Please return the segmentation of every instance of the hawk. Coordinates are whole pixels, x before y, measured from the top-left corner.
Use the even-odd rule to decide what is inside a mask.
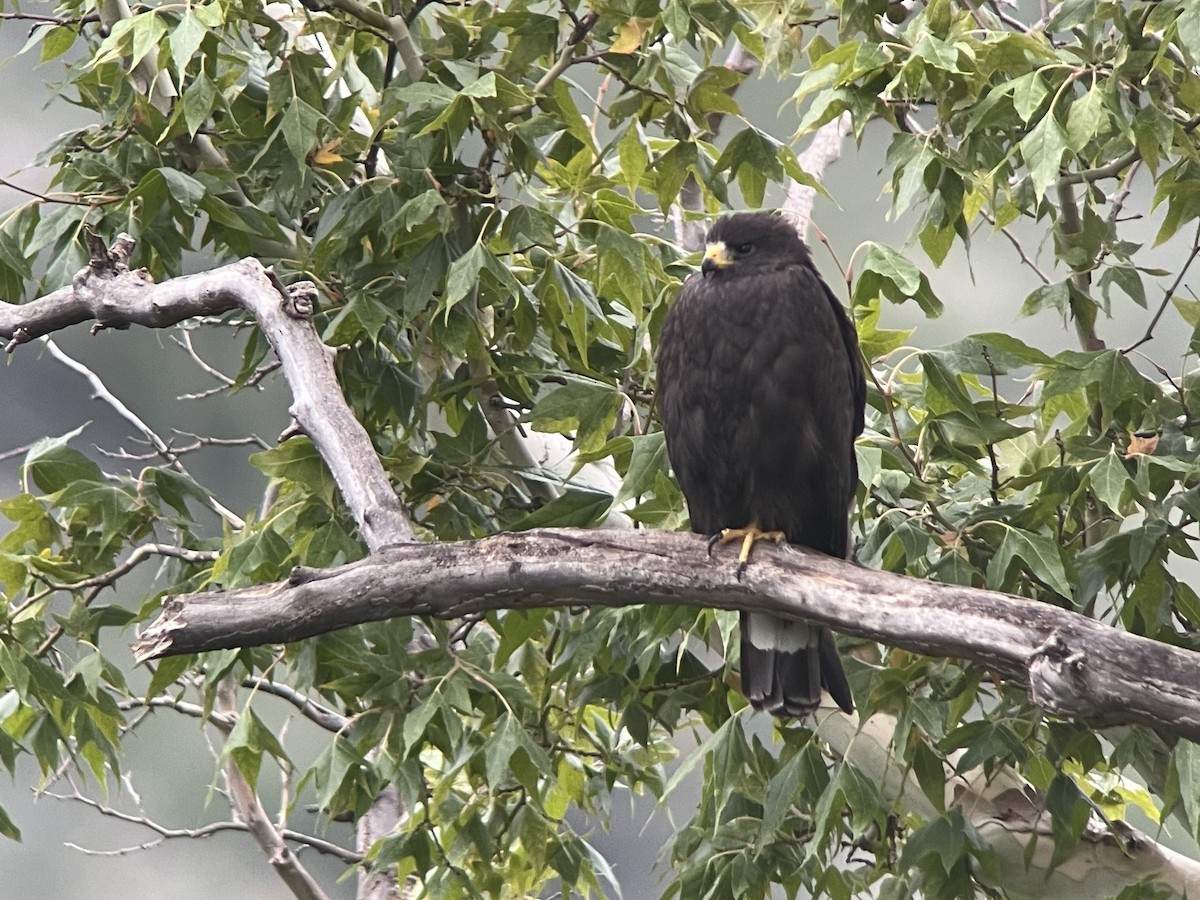
[[[849,550],[849,508],[858,485],[854,441],[864,428],[865,383],[854,325],[812,264],[808,249],[788,221],[767,212],[723,217],[709,231],[701,271],[688,277],[666,319],[658,348],[657,401],[665,434],[668,455],[687,502],[693,531],[723,542],[740,540],[739,574],[756,539],[784,540],[845,559]],[[741,613],[741,684],[752,706],[779,716],[802,716],[818,707],[823,684],[841,709],[852,713],[853,701],[831,631],[823,627],[761,613]]]

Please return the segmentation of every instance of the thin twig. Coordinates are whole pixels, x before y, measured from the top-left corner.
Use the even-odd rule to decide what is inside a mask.
[[[328,731],[339,733],[344,731],[352,720],[327,707],[315,702],[304,694],[288,685],[272,681],[265,678],[249,677],[242,680],[242,685],[247,688],[281,698],[295,707],[307,718]]]
[[[150,710],[158,708],[169,709],[189,717],[210,722],[220,728],[227,729],[232,728],[236,723],[236,719],[214,712],[206,714],[202,706],[173,697],[165,696],[159,696],[147,699],[136,698],[119,701],[117,707],[123,711],[131,711],[139,709]]]
[[[61,192],[43,193],[26,188],[7,179],[0,177],[0,187],[5,187],[33,198],[42,203],[84,206],[91,208],[118,202],[125,198],[113,195],[89,195],[78,192]]]
[[[110,586],[119,578],[125,575],[142,562],[154,555],[169,557],[193,563],[215,562],[219,557],[219,552],[198,550],[171,545],[156,543],[150,543],[137,546],[126,560],[106,572],[77,582],[65,583],[47,583],[53,590],[70,591],[103,586]]]
[[[1189,268],[1200,253],[1200,224],[1198,224],[1196,236],[1194,240],[1192,249],[1172,284],[1165,290],[1163,298],[1142,337],[1130,346],[1120,352],[1127,354],[1153,339],[1153,332],[1171,299],[1181,284]]]
[[[999,230],[1015,248],[1022,263],[1030,268],[1044,284],[1052,284],[1051,280],[1028,255],[1020,242],[1006,225]],[[996,219],[985,210],[980,213],[986,221],[995,227]]]
[[[986,445],[991,467],[991,478],[990,493],[994,504],[999,505],[999,493],[1000,489],[999,466],[994,444],[990,439]],[[991,382],[992,397],[995,414],[998,420],[1002,420],[999,397],[996,371],[987,347],[983,346],[981,350],[982,356],[988,366]]]
[[[105,805],[81,793],[72,784],[73,792],[69,794],[46,792],[45,796],[59,800],[77,802],[90,807],[105,817],[147,828],[160,836],[156,839],[129,847],[103,851],[84,848],[69,842],[63,842],[69,847],[87,855],[106,857],[126,855],[135,851],[152,849],[171,839],[186,838],[190,839],[205,838],[223,832],[249,832],[250,828],[245,822],[225,821],[211,823],[195,828],[170,828],[151,819],[143,813],[131,814]],[[284,839],[324,854],[334,856],[349,864],[356,864],[362,861],[362,855],[321,838],[286,828],[279,832]]]
[[[52,357],[87,380],[94,392],[94,397],[105,403],[120,416],[139,430],[173,469],[187,477],[191,477],[182,463],[151,427],[111,392],[95,372],[63,351],[48,335],[41,339]],[[244,527],[244,521],[218,501],[211,493],[206,493],[205,498],[210,508],[236,530]]]

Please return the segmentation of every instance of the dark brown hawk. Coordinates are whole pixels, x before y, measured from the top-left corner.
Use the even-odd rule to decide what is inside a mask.
[[[732,215],[717,222],[709,232],[701,272],[688,278],[663,327],[658,353],[657,402],[664,427],[669,458],[687,501],[693,530],[723,541],[742,540],[740,565],[744,566],[754,540],[768,536],[844,558],[849,554],[848,511],[858,485],[854,441],[864,428],[865,383],[854,326],[812,264],[807,248],[787,220],[766,213]],[[741,614],[741,683],[752,706],[782,716],[806,715],[819,704],[822,684],[845,712],[853,711],[853,701],[832,635],[826,628],[758,613]]]

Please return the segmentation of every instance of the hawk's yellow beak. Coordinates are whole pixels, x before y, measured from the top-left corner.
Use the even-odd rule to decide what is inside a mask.
[[[715,270],[725,269],[733,265],[734,261],[723,240],[707,244],[701,267],[702,272],[706,274]]]

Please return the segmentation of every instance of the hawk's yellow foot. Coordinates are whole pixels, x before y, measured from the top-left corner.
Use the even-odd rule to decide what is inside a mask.
[[[741,540],[742,544],[738,558],[737,579],[740,580],[747,566],[754,542],[762,540],[769,540],[775,543],[782,543],[787,539],[783,531],[763,531],[755,522],[743,528],[727,528],[712,536],[708,542],[709,553],[716,544],[726,544]]]

